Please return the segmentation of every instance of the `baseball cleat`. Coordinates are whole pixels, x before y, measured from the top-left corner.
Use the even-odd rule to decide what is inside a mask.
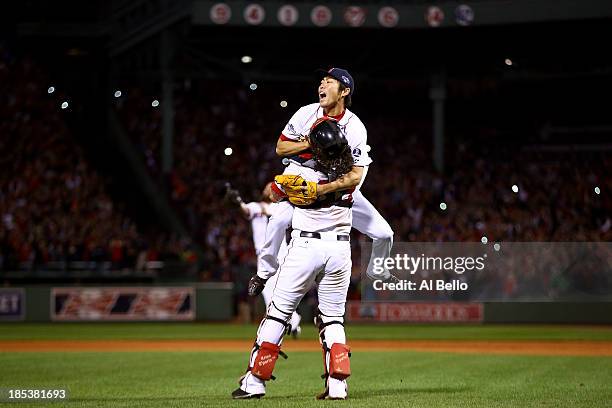
[[[324,399],[331,400],[344,400],[348,397],[333,397],[329,396],[329,392],[327,388],[325,391],[317,395],[316,398],[318,400],[326,400]]]
[[[232,398],[235,399],[252,399],[254,398],[259,399],[265,395],[265,394],[261,393],[255,394],[244,391],[240,388],[238,388],[231,393]]]

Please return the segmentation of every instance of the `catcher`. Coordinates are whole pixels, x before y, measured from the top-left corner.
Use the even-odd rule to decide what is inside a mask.
[[[317,398],[346,399],[348,389],[346,380],[351,374],[349,357],[350,353],[344,329],[344,318],[346,298],[352,267],[350,242],[352,193],[362,180],[363,168],[354,164],[355,158],[352,153],[355,149],[343,135],[336,120],[326,117],[316,121],[309,135],[315,162],[314,168],[288,165],[284,175],[276,176],[273,188],[277,196],[286,196],[295,208],[285,202],[278,203],[290,206],[293,210],[291,240],[286,254],[280,261],[277,280],[270,304],[257,332],[257,337],[250,356],[246,372],[239,380],[240,387],[232,392],[233,399],[261,398],[265,393],[265,382],[274,378],[272,372],[278,356],[283,354],[280,348],[290,318],[304,295],[317,283],[318,309],[315,321],[319,329],[320,342],[323,349],[325,390]],[[365,139],[352,142],[365,144]],[[252,279],[251,284],[257,287],[257,282]]]

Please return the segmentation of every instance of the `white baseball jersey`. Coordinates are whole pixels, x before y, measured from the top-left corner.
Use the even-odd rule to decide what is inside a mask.
[[[333,231],[339,234],[349,234],[352,223],[352,213],[350,207],[335,205],[319,209],[307,209],[296,207],[293,215],[292,228],[300,230],[314,232]],[[372,161],[367,152],[367,131],[360,119],[347,108],[342,114],[333,118],[338,120],[338,127],[349,144],[355,165],[366,168]],[[281,140],[296,140],[301,136],[308,135],[312,126],[318,119],[326,116],[321,106],[317,102],[302,107],[294,114],[285,127],[281,135]],[[311,153],[303,153],[298,156],[290,157],[291,163],[285,170],[283,174],[298,174],[308,181],[327,182],[327,175],[313,169],[314,163]],[[348,192],[341,198],[352,203],[352,195]],[[360,187],[365,177],[365,173],[358,187]]]
[[[368,166],[372,161],[367,152],[367,132],[365,126],[357,116],[346,108],[343,114],[332,118],[338,120],[338,126],[343,135],[347,140],[352,152],[355,166]],[[299,137],[308,135],[312,126],[319,118],[326,117],[322,107],[317,103],[313,103],[302,107],[293,115],[283,130],[281,136],[281,140],[297,140]],[[312,154],[308,153],[304,153],[289,159],[303,165],[310,167],[308,160],[312,158]]]

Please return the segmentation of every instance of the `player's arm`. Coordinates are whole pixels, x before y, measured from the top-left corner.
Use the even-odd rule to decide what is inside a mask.
[[[250,202],[246,204],[241,201],[240,207],[243,214],[249,219],[251,219],[263,215],[267,215],[264,203],[260,202]]]
[[[338,191],[344,190],[351,189],[359,185],[364,173],[364,167],[360,166],[353,166],[351,171],[345,174],[334,181],[326,184],[318,185],[317,188],[317,195],[322,195],[333,192]]]
[[[307,138],[304,140],[294,140],[286,138],[281,135],[277,141],[276,150],[276,154],[282,157],[295,155],[301,153],[310,148],[310,144]]]
[[[310,148],[308,138],[302,135],[307,119],[312,113],[308,107],[302,107],[297,110],[283,129],[276,145],[276,152],[278,156],[290,156],[299,154]]]
[[[242,212],[245,217],[249,218],[251,214],[248,206],[245,204],[241,202],[240,204],[240,208]]]

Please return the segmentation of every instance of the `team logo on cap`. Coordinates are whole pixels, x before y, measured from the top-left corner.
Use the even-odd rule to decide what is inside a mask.
[[[349,77],[347,77],[343,75],[342,77],[342,81],[346,84],[348,85],[350,82],[348,78]]]

